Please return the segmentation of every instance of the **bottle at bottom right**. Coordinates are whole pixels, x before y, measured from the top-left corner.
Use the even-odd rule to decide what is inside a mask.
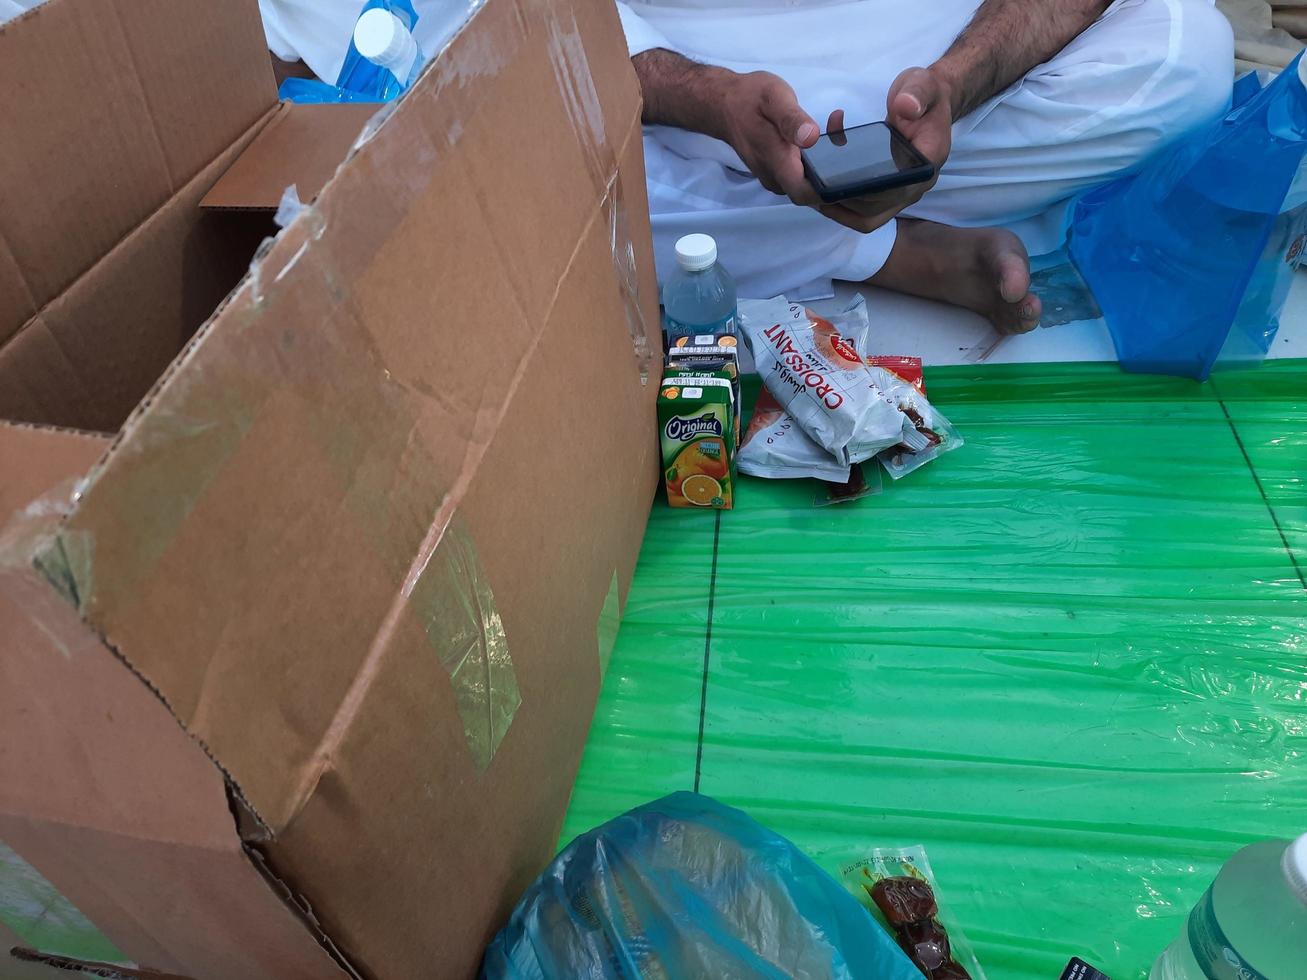
[[[1307,980],[1307,833],[1294,840],[1273,840],[1256,843],[1239,850],[1226,862],[1210,887],[1192,910],[1181,933],[1154,963],[1149,980]]]

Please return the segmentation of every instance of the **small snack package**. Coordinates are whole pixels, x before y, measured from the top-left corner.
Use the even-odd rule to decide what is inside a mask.
[[[662,464],[669,506],[721,509],[733,509],[733,466],[738,413],[735,391],[738,386],[738,373],[728,369],[709,371],[672,368],[665,372],[657,402]]]
[[[861,296],[844,312],[827,319],[781,297],[763,301],[742,300],[739,305],[740,324],[765,386],[811,439],[844,464],[863,461],[892,446],[919,441],[911,421],[880,391],[875,377],[863,359],[868,320]]]
[[[821,507],[852,502],[866,496],[879,494],[884,490],[879,468],[869,464],[855,463],[850,465],[850,474],[848,479],[842,482],[824,481],[819,482],[813,496],[813,507]],[[870,476],[866,470],[870,465]]]
[[[929,403],[926,395],[920,358],[901,356],[868,356],[866,361],[886,395],[910,420],[915,431],[912,438],[879,453],[876,457],[892,478],[899,479],[945,453],[961,447],[965,442],[954,426]]]
[[[927,980],[985,980],[985,975],[960,927],[938,900],[934,879],[924,848],[918,846],[904,849],[876,849],[866,857],[841,868],[840,877],[845,886],[873,916],[885,926]]]

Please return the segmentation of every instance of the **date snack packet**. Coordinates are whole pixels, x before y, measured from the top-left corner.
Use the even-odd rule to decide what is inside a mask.
[[[906,415],[915,428],[918,438],[910,444],[905,442],[877,453],[877,458],[889,475],[895,479],[905,476],[941,455],[963,446],[965,441],[952,423],[932,406],[927,399],[920,358],[905,356],[868,356],[866,361],[888,399]]]
[[[987,980],[970,944],[948,909],[939,900],[935,879],[924,848],[916,846],[902,849],[875,849],[864,858],[841,867],[839,877],[846,888],[894,937],[926,980]]]
[[[846,311],[827,319],[781,297],[770,300],[741,300],[739,306],[739,323],[764,384],[783,408],[812,440],[831,454],[843,465],[867,460],[882,450],[901,444],[924,449],[927,444],[910,421],[883,393],[863,358],[856,336],[859,325],[867,322],[865,302],[860,296]],[[861,329],[864,348],[866,330]]]

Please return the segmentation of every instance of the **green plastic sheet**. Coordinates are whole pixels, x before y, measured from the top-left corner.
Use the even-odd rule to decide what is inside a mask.
[[[833,870],[875,846],[925,845],[942,893],[992,980],[1056,980],[1070,956],[1080,955],[1118,980],[1144,977],[1226,857],[1246,842],[1307,831],[1307,494],[1307,362],[1283,361],[1198,383],[1127,375],[1110,365],[977,366],[926,371],[932,401],[963,431],[967,445],[868,499],[837,507],[813,508],[811,484],[741,479],[737,510],[719,515],[655,507],[566,822],[565,840],[643,801],[693,787],[749,812]]]
[[[0,840],[0,925],[6,926],[32,951],[100,963],[131,965],[124,955],[66,898],[38,871],[4,842]],[[7,946],[0,946],[0,977],[4,977],[12,962]]]

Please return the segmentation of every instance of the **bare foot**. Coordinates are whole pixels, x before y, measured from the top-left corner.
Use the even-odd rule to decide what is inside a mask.
[[[958,228],[921,220],[899,219],[896,243],[883,269],[869,280],[872,285],[964,307],[988,318],[1001,333],[1025,333],[1037,327],[1042,310],[1040,299],[1030,292],[1029,258],[1020,240],[1011,231],[995,228]]]

